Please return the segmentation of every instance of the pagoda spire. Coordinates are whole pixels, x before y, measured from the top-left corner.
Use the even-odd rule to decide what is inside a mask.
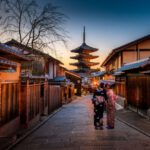
[[[83,76],[86,75],[93,71],[94,71],[96,70],[91,68],[91,67],[99,64],[98,62],[95,62],[91,61],[93,62],[89,61],[92,59],[92,60],[96,58],[98,58],[98,56],[95,56],[90,53],[92,53],[98,51],[98,49],[96,48],[92,48],[94,47],[89,46],[85,43],[86,41],[85,25],[84,27],[83,25],[83,43],[78,47],[72,50],[71,51],[71,52],[76,53],[77,53],[77,55],[70,58],[72,59],[76,59],[78,61],[74,63],[70,63],[70,65],[76,66],[78,68],[74,70],[74,72],[83,74],[85,74],[81,76]]]
[[[83,43],[85,43],[86,37],[85,31],[85,27],[84,25],[83,34]]]

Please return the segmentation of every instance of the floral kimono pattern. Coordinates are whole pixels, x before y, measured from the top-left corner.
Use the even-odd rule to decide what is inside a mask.
[[[108,100],[107,101],[107,124],[108,128],[114,128],[115,120],[115,106],[116,96],[113,91],[114,90],[110,89],[107,91]]]

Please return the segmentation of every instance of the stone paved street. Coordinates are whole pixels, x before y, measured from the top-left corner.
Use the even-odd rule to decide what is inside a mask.
[[[106,129],[106,122],[104,130],[95,130],[93,126],[93,116],[92,105],[90,100],[92,96],[85,96],[76,100],[69,104],[63,106],[62,109],[51,118],[42,126],[32,134],[14,148],[14,150],[134,150],[132,149],[141,150],[150,150],[150,138],[121,122],[116,119],[116,126],[114,130],[110,130]]]

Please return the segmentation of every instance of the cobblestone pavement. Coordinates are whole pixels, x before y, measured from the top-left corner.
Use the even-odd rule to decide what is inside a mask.
[[[127,124],[133,128],[135,128],[137,130],[150,137],[150,120],[147,119],[139,115],[139,114],[128,109],[120,109],[122,110],[118,110],[116,114],[116,118],[121,121]]]
[[[150,138],[121,122],[117,120],[116,121],[115,129],[111,130],[106,129],[106,123],[105,125],[104,130],[95,130],[93,126],[93,107],[90,100],[92,96],[86,96],[78,99],[69,104],[63,106],[62,109],[51,118],[41,127],[14,148],[14,150],[130,150],[134,149],[139,150],[150,150]],[[104,121],[106,122],[106,116]]]

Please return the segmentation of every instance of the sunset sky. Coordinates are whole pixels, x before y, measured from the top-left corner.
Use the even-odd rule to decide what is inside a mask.
[[[60,52],[58,52],[62,58],[61,59],[65,64],[68,68],[68,62],[73,61],[69,59],[70,55],[69,50],[73,49],[81,45],[82,41],[83,26],[86,25],[86,43],[90,45],[99,49],[100,50],[94,54],[99,55],[99,59],[97,60],[101,63],[112,49],[148,34],[150,34],[150,0],[53,0],[54,4],[60,6],[62,11],[69,17],[69,19],[66,25],[66,28],[71,38],[68,44],[68,50],[62,47],[58,47]]]
[[[92,55],[99,55],[99,58],[95,61],[102,63],[108,54],[112,49],[148,34],[150,34],[150,0],[37,0],[41,6],[45,4],[45,3],[50,2],[60,7],[60,11],[64,13],[69,18],[65,26],[67,31],[70,38],[68,42],[68,48],[64,47],[63,45],[57,44],[56,48],[58,57],[62,62],[64,62],[66,67],[71,69],[73,67],[69,67],[69,62],[75,61],[68,58],[72,55],[69,50],[76,48],[82,44],[82,40],[83,26],[86,25],[86,43],[91,46],[99,49],[99,51]]]

